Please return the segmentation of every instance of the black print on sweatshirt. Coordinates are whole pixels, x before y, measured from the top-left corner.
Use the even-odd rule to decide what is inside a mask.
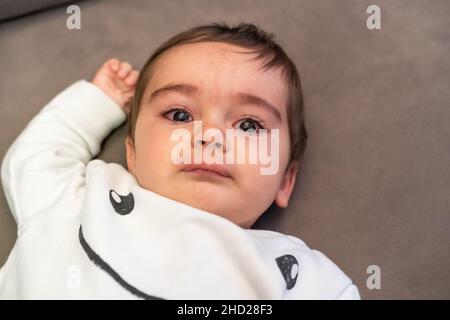
[[[114,190],[110,190],[109,193],[109,198],[112,205],[114,209],[117,213],[121,215],[125,215],[130,214],[134,207],[134,197],[132,193],[127,194],[129,195],[124,196],[120,195],[116,192]]]
[[[130,284],[124,279],[102,258],[96,253],[88,243],[85,238],[82,231],[82,227],[80,224],[79,233],[79,240],[82,247],[85,252],[90,260],[98,267],[105,272],[115,280],[118,284],[131,293],[136,296],[143,299],[148,300],[163,300],[162,298],[150,295],[143,292],[138,289]]]
[[[295,286],[298,275],[299,269],[299,265],[297,260],[293,255],[287,254],[288,255],[284,255],[277,258],[276,259],[277,264],[286,282],[286,286],[288,290],[293,288]]]

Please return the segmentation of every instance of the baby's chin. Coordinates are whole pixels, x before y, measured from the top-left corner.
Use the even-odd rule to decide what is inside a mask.
[[[220,185],[205,181],[199,180],[201,181],[194,181],[182,184],[173,185],[171,189],[165,189],[165,190],[163,195],[176,201],[204,211],[231,219],[230,215],[232,213],[236,214],[236,205],[242,202],[241,195],[238,193],[234,193],[231,186]]]
[[[248,204],[248,200],[245,196],[245,192],[239,189],[238,181],[230,177],[225,178],[200,174],[192,174],[184,172],[177,172],[164,178],[160,177],[148,180],[146,184],[143,180],[139,185],[144,188],[170,199],[224,218],[238,225],[242,225],[242,220],[246,215],[251,214],[250,210],[242,211]],[[164,183],[158,183],[158,181],[164,181]]]
[[[173,189],[172,196],[180,200],[179,201],[206,211],[217,213],[224,211],[233,204],[241,201],[234,194],[230,186],[212,184],[206,181],[197,181],[193,183],[188,183],[182,186]]]

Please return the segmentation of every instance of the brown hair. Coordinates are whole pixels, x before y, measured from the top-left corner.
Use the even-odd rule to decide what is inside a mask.
[[[164,52],[173,47],[184,44],[202,42],[220,42],[238,46],[249,49],[255,49],[251,53],[259,53],[254,59],[270,59],[261,67],[266,70],[271,68],[282,67],[282,71],[288,85],[288,90],[289,94],[288,101],[287,110],[290,140],[290,161],[299,160],[302,158],[307,142],[307,132],[305,126],[305,120],[303,104],[303,98],[300,79],[297,69],[295,65],[280,46],[273,39],[273,34],[269,34],[252,24],[242,23],[232,28],[224,23],[212,23],[212,24],[197,26],[174,36],[165,42],[152,54],[143,67],[139,76],[134,97],[131,103],[131,111],[128,117],[128,134],[134,142],[135,128],[141,102],[143,95],[152,75],[152,69],[157,58],[161,56]]]

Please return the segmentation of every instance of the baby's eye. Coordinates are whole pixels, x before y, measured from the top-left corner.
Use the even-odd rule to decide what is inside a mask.
[[[239,122],[238,121],[239,127],[239,129],[247,133],[252,134],[256,134],[261,129],[263,129],[262,125],[257,121],[250,118],[246,118]]]
[[[190,114],[190,113],[183,109],[174,109],[165,113],[164,116],[175,122],[185,122],[192,121],[192,117]]]

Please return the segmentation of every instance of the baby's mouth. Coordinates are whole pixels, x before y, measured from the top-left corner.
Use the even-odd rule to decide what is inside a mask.
[[[183,172],[187,172],[191,174],[192,174],[215,177],[222,178],[230,178],[231,180],[231,176],[227,169],[222,165],[212,164],[187,164],[189,165],[185,165],[182,169]]]

